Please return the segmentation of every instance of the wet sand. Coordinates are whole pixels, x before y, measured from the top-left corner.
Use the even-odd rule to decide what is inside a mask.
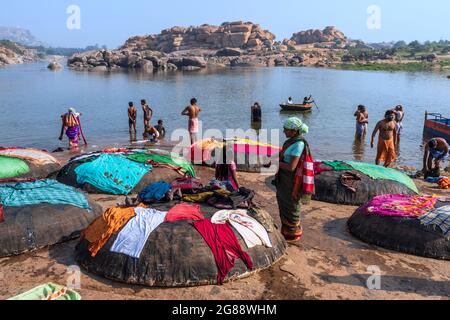
[[[120,300],[137,299],[186,299],[191,300],[218,299],[231,300],[250,299],[291,300],[316,299],[450,299],[450,262],[430,259],[399,253],[369,245],[358,240],[349,234],[345,223],[357,207],[336,205],[313,201],[310,205],[303,208],[305,236],[299,245],[290,245],[284,258],[270,268],[244,279],[218,286],[210,286],[168,289],[126,285],[89,274],[81,269],[81,289],[77,290],[85,300],[96,299]],[[73,258],[73,252],[78,240],[76,240],[16,257],[0,259],[0,299],[5,299],[47,282],[66,284],[68,276],[67,267],[76,264]],[[279,223],[275,194],[269,183],[270,178],[259,174],[239,173],[241,184],[256,191],[256,203],[267,210]],[[381,271],[381,290],[369,290],[366,285],[369,275],[368,266],[378,266]],[[124,197],[98,195],[94,197],[105,209],[122,201]],[[450,191],[441,191],[422,181],[415,181],[423,192],[450,196]],[[200,178],[205,182],[214,175],[213,170],[208,168],[197,168]]]

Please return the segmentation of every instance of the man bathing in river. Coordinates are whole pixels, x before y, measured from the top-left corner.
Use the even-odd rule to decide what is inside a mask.
[[[134,129],[134,130],[135,135],[137,131],[136,129],[137,111],[137,110],[134,105],[133,102],[129,102],[128,113],[129,127],[129,131],[131,134],[133,127]]]
[[[390,110],[385,113],[385,119],[378,122],[372,134],[371,147],[374,148],[374,139],[379,130],[379,137],[377,150],[376,163],[378,165],[383,161],[385,167],[389,167],[396,159],[397,155],[395,149],[397,138],[397,131],[395,119],[395,115],[394,111]]]
[[[150,121],[153,115],[153,111],[147,103],[145,99],[141,100],[141,105],[144,115],[144,128],[146,128],[150,126]]]
[[[354,115],[356,118],[356,136],[357,138],[361,138],[366,135],[368,127],[368,113],[365,106],[361,105],[359,105],[357,110]]]
[[[187,116],[189,116],[189,121],[188,128],[190,136],[191,141],[191,145],[197,142],[197,134],[199,130],[199,121],[198,117],[201,110],[197,105],[197,99],[193,98],[191,101],[189,106],[187,106],[181,114]]]

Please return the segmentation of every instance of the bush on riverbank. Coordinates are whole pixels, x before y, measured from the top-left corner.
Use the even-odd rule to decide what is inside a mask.
[[[353,64],[343,64],[336,67],[339,69],[347,70],[364,71],[406,71],[410,72],[429,71],[433,70],[435,68],[435,64],[431,63],[423,62],[411,62],[409,63],[399,63],[395,64],[387,63],[373,63],[363,64],[359,63]]]

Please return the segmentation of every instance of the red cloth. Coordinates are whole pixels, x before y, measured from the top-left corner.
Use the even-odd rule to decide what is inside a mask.
[[[165,222],[170,222],[190,220],[191,221],[197,221],[205,219],[203,215],[200,210],[200,205],[183,204],[179,204],[170,209],[167,214],[165,220]]]
[[[28,182],[33,182],[37,180],[33,178],[6,178],[4,179],[0,179],[0,183],[11,183]]]
[[[229,223],[223,224],[213,224],[209,219],[205,219],[193,224],[195,227],[205,240],[211,249],[215,259],[218,270],[218,284],[221,285],[229,271],[234,267],[236,258],[237,259],[241,258],[246,265],[251,271],[253,268],[253,263],[250,256],[245,252],[242,249]]]
[[[314,193],[314,186],[315,188],[314,179],[315,174],[314,171],[314,161],[308,145],[305,141],[305,146],[296,170],[294,182],[293,194],[297,194],[310,195]]]
[[[0,223],[4,222],[4,216],[3,205],[0,204]]]
[[[333,171],[333,168],[330,166],[326,165],[321,162],[314,162],[314,173],[317,175],[322,173],[323,172],[329,171]]]

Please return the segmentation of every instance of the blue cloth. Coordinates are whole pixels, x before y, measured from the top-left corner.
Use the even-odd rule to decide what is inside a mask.
[[[300,141],[293,144],[289,147],[287,149],[284,154],[284,157],[283,162],[287,163],[291,163],[292,159],[292,157],[299,157],[302,155],[304,148],[304,142]]]
[[[69,186],[60,183],[55,180],[39,180],[32,182],[24,182],[4,184],[0,185],[0,204],[13,207],[39,204],[44,203],[59,205],[70,205],[85,209],[91,209],[88,201],[83,193]]]
[[[444,177],[427,177],[425,180],[426,182],[433,183],[437,183]]]
[[[145,201],[149,201],[156,200],[158,201],[164,198],[167,192],[171,190],[171,188],[170,184],[169,184],[164,181],[160,181],[152,184],[144,188],[139,194],[139,198]]]
[[[432,225],[436,227],[439,227],[445,237],[450,237],[450,206],[442,206],[444,207],[437,208],[420,218],[421,223],[425,225]]]
[[[440,151],[436,149],[430,149],[430,153],[432,158],[435,159],[442,157],[442,160],[447,160],[448,156],[445,151]]]
[[[118,195],[128,195],[139,182],[152,168],[151,166],[139,163],[129,160],[123,155],[119,155],[103,154],[94,161],[82,164],[75,169],[75,172],[77,176],[77,183],[81,185],[88,183],[99,189],[107,193]]]

